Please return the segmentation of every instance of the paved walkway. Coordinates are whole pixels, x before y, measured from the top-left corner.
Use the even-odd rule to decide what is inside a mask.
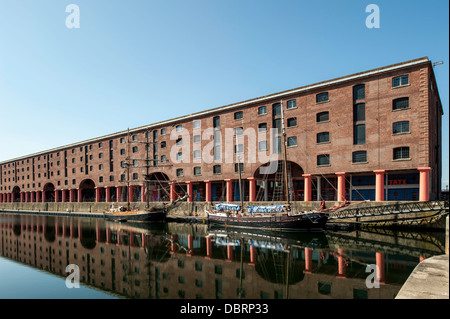
[[[429,258],[418,264],[399,292],[396,299],[449,299],[449,255],[442,255]]]

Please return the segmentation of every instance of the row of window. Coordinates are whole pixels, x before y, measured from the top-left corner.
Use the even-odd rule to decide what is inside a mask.
[[[393,160],[409,160],[410,158],[410,148],[408,147],[399,147],[393,149]],[[366,163],[367,161],[367,151],[356,151],[352,153],[352,163]],[[322,154],[317,156],[317,165],[320,166],[329,166],[330,164],[330,155],[328,154]]]

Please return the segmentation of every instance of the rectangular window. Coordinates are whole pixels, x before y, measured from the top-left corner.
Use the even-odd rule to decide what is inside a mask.
[[[215,116],[213,119],[213,127],[215,128],[220,127],[220,116]]]
[[[193,126],[194,130],[196,128],[200,128],[201,124],[201,121],[200,120],[196,120],[194,121],[193,122]]]
[[[234,119],[237,120],[243,119],[243,112],[241,111],[237,112],[235,112],[234,115]]]
[[[403,97],[405,98],[400,98],[393,100],[393,110],[409,109],[409,97]]]
[[[394,160],[405,159],[409,159],[410,157],[410,148],[408,147],[397,147],[399,148],[394,148],[393,153],[393,158]]]
[[[243,135],[243,127],[238,127],[234,129],[234,134],[235,136],[239,136]]]
[[[354,145],[358,145],[365,144],[366,141],[365,136],[365,124],[354,125]]]
[[[183,169],[177,169],[176,172],[176,176],[179,177],[183,177]]]
[[[196,176],[201,175],[201,167],[194,167],[194,175]]]
[[[166,135],[166,130],[167,129],[163,128],[162,127],[160,135],[161,134],[162,135]]]
[[[177,161],[182,161],[183,157],[183,155],[180,151],[180,153],[177,153],[176,157]]]
[[[317,113],[316,118],[316,122],[318,123],[322,122],[326,122],[329,121],[329,112],[327,111],[325,112],[323,112]]]
[[[273,112],[272,116],[274,117],[277,116],[281,116],[281,105],[280,103],[276,103],[272,105],[272,114]]]
[[[258,144],[258,150],[261,151],[267,151],[267,141],[260,141]]]
[[[317,143],[326,143],[330,141],[330,136],[329,132],[321,132],[317,134]]]
[[[262,106],[258,108],[258,115],[262,115],[267,114],[267,108],[266,106]]]
[[[356,151],[352,153],[352,162],[355,163],[363,163],[367,162],[367,151]]]
[[[409,77],[408,75],[404,75],[402,76],[396,77],[392,79],[392,86],[393,88],[408,85],[409,83]]]
[[[318,103],[325,102],[329,101],[329,96],[328,92],[324,92],[324,93],[317,94],[316,97],[316,102]]]
[[[177,125],[176,128],[176,132],[181,132],[183,128],[182,129],[182,125]]]
[[[244,145],[242,144],[237,144],[239,145],[235,145],[235,153],[242,153],[244,150]]]
[[[239,168],[242,173],[244,170],[244,163],[239,163],[235,163],[235,173],[238,173],[239,172]],[[239,164],[239,166],[237,165]]]
[[[326,165],[330,165],[330,155],[328,154],[322,154],[317,156],[317,165],[319,166]]]
[[[193,138],[193,143],[200,143],[201,141],[201,135],[194,135]]]
[[[353,87],[353,98],[356,102],[356,100],[361,100],[365,99],[365,86],[364,84],[360,84]]]
[[[267,131],[267,123],[259,123],[258,126],[258,130],[259,132],[263,132]]]
[[[353,108],[353,121],[356,122],[361,121],[365,121],[365,103],[357,103],[359,104],[355,104]]]
[[[221,174],[221,165],[214,165],[213,168],[213,173],[216,174]]]
[[[199,159],[201,156],[201,151],[199,150],[194,150],[193,153],[193,158],[195,159]]]
[[[220,160],[221,158],[221,146],[219,145],[215,146],[214,147],[214,160]]]
[[[397,122],[393,123],[393,134],[398,134],[409,133],[410,131],[409,125],[409,121],[400,121],[402,122]]]
[[[161,162],[164,163],[165,163],[167,159],[166,155],[162,155],[161,158]]]
[[[288,137],[287,140],[287,145],[288,147],[293,146],[297,146],[297,137],[295,136],[291,137]]]
[[[289,100],[287,103],[287,109],[289,109],[296,108],[297,104],[296,106],[296,100]]]
[[[288,118],[287,121],[287,127],[293,127],[297,126],[297,118],[295,117],[291,118]]]

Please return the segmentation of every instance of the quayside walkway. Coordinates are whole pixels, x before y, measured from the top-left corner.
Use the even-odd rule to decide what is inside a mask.
[[[397,295],[395,299],[449,299],[449,254],[436,256],[426,259],[419,264],[418,264]]]

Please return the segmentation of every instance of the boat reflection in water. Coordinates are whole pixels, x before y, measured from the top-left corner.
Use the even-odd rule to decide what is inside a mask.
[[[68,276],[65,270],[68,264],[79,265],[81,284],[126,298],[180,298],[231,299],[288,298],[292,299],[347,298],[393,299],[414,268],[422,259],[445,252],[441,234],[384,232],[380,233],[358,231],[346,233],[335,232],[301,233],[230,231],[224,228],[209,228],[205,225],[173,223],[117,223],[99,219],[0,214],[0,256],[64,277]],[[379,288],[368,289],[366,285],[367,264],[376,264],[380,270],[377,274],[381,284]]]

